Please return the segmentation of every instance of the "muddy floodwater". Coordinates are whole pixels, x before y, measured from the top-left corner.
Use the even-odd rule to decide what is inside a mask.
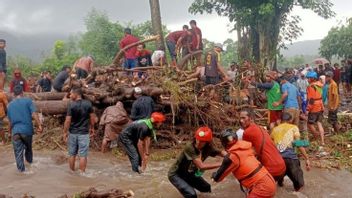
[[[52,152],[34,151],[34,161],[27,174],[19,174],[17,171],[12,151],[10,148],[5,150],[0,150],[0,193],[10,195],[14,197],[20,197],[26,193],[34,196],[38,198],[54,198],[66,194],[71,195],[77,192],[86,190],[90,187],[95,187],[99,189],[118,188],[123,190],[127,190],[131,189],[135,194],[135,198],[182,198],[176,190],[169,182],[166,175],[169,167],[173,160],[151,162],[146,173],[142,175],[132,173],[128,159],[123,157],[117,158],[110,154],[92,153],[89,154],[87,173],[83,175],[69,171],[67,163],[63,159],[63,154],[59,152]],[[326,170],[314,169],[309,172],[305,172],[305,176],[306,188],[300,193],[293,193],[292,185],[288,178],[285,178],[285,186],[278,189],[276,197],[281,198],[310,197],[314,198],[343,197],[352,197],[352,174],[346,171],[340,170]],[[224,182],[216,184],[212,184],[212,194],[199,194],[199,198],[222,198],[245,197],[241,191],[237,182],[231,175]],[[209,181],[211,170],[205,174],[205,178]]]

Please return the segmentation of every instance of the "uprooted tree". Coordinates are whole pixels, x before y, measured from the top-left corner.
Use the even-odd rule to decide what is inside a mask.
[[[218,15],[228,17],[231,22],[235,22],[234,30],[235,28],[237,30],[239,55],[241,59],[254,59],[255,62],[267,67],[276,67],[276,56],[279,52],[279,48],[284,46],[283,43],[297,38],[303,30],[297,25],[301,20],[299,16],[291,16],[290,14],[294,7],[298,6],[304,9],[309,9],[326,19],[336,15],[331,9],[333,4],[328,0],[321,1],[311,0],[263,0],[265,1],[249,0],[244,1],[242,0],[195,0],[189,9],[191,13],[211,13],[215,11]]]

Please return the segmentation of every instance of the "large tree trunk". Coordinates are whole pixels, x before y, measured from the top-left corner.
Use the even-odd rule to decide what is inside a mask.
[[[49,100],[62,100],[65,96],[68,93],[64,92],[42,92],[40,93],[24,93],[24,97],[28,97],[32,99],[33,100],[42,100],[40,101]],[[10,101],[14,98],[13,94],[9,93],[5,94],[7,95],[8,101]]]
[[[37,112],[42,113],[45,115],[55,115],[64,114],[66,113],[69,101],[67,99],[66,101],[60,100],[54,100],[50,101],[34,101],[34,103],[37,109]]]
[[[159,0],[149,0],[150,3],[151,17],[153,32],[155,35],[159,35],[161,37],[156,42],[157,49],[164,50],[165,52],[164,39],[162,28],[161,18],[160,9]]]

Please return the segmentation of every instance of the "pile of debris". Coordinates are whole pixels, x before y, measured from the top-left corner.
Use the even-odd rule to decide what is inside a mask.
[[[158,133],[158,148],[169,148],[179,144],[179,142],[192,138],[193,129],[201,125],[208,125],[213,129],[216,135],[226,127],[230,127],[234,128],[239,125],[238,112],[241,108],[249,107],[248,102],[248,97],[245,91],[240,89],[236,82],[240,81],[222,83],[215,85],[209,85],[205,86],[196,78],[189,77],[195,69],[189,71],[176,69],[168,66],[160,67],[153,66],[128,70],[124,69],[118,65],[121,54],[119,51],[112,65],[97,67],[94,70],[86,79],[78,80],[74,74],[67,80],[64,86],[63,93],[29,93],[25,95],[35,100],[38,111],[44,115],[54,116],[52,117],[46,117],[45,121],[51,123],[53,118],[59,120],[56,125],[46,124],[45,133],[51,133],[48,135],[43,134],[39,137],[36,143],[44,147],[49,142],[55,142],[49,148],[51,149],[59,147],[62,143],[61,133],[57,135],[63,125],[64,115],[67,109],[69,90],[75,87],[82,87],[84,98],[90,100],[94,106],[96,114],[100,117],[100,113],[108,106],[113,105],[118,101],[122,101],[128,113],[134,98],[133,93],[134,87],[139,86],[145,95],[151,96],[155,100],[158,111],[164,112],[168,118],[167,122],[164,126]],[[267,118],[266,109],[261,106],[255,108],[256,122],[266,126]],[[99,131],[93,142],[93,147],[99,147],[103,135],[103,131]],[[185,68],[187,63],[199,51],[194,53],[181,60],[179,68]],[[144,79],[132,78],[131,72],[143,72],[148,77]],[[138,43],[155,40],[157,38],[153,37]]]

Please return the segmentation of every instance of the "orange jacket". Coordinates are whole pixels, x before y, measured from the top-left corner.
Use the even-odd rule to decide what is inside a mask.
[[[323,86],[321,82],[319,81],[318,81],[311,83],[307,88],[307,99],[308,103],[307,107],[307,111],[313,113],[320,112],[324,110],[323,100],[322,99],[322,92]]]
[[[232,173],[239,181],[244,187],[248,188],[252,188],[254,184],[265,176],[269,174],[269,173],[261,163],[256,159],[254,151],[250,142],[240,140],[228,149],[229,157],[232,163],[220,177],[219,181],[223,180],[228,174]]]

